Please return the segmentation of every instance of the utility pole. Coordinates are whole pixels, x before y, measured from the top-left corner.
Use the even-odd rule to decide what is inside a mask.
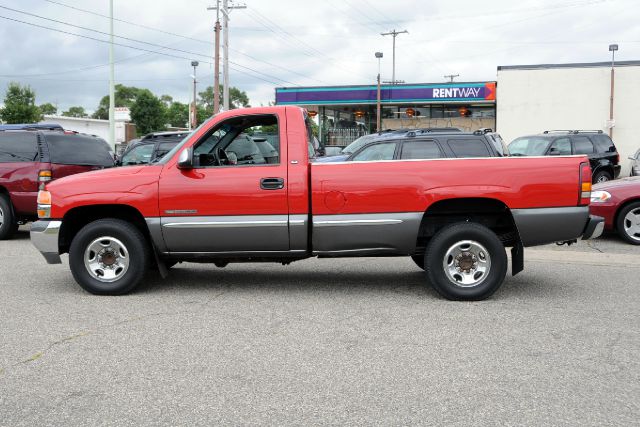
[[[610,77],[610,108],[609,131],[609,135],[612,139],[614,123],[613,117],[614,103],[614,82],[615,74],[614,76],[615,70],[614,72],[615,64],[615,53],[618,49],[618,45],[616,44],[609,45],[609,49],[612,53],[612,57]]]
[[[110,34],[109,57],[110,68],[109,89],[109,142],[112,147],[115,147],[115,95],[114,72],[114,30],[113,7],[113,0],[110,0]]]
[[[454,82],[454,78],[459,77],[459,74],[451,74],[449,75],[445,75],[444,78],[446,79],[450,79],[450,83],[452,83]]]
[[[381,33],[382,36],[392,35],[393,37],[393,45],[392,68],[392,84],[396,84],[395,73],[395,55],[396,37],[400,34],[407,33],[408,35],[408,30],[398,31],[394,30],[385,33]]]
[[[191,65],[193,68],[193,102],[192,109],[191,128],[194,129],[198,126],[197,119],[197,91],[196,89],[197,85],[196,70],[199,63],[198,61],[191,61]]]
[[[224,37],[223,42],[223,53],[224,57],[223,68],[223,107],[225,111],[230,110],[229,87],[229,42],[228,38],[229,28],[229,14],[232,9],[246,9],[247,5],[229,5],[229,0],[223,0],[223,33]]]
[[[219,16],[220,14],[220,0],[216,0],[216,7],[208,7],[207,10],[216,10],[215,35],[215,45],[214,68],[214,84],[213,88],[214,102],[213,115],[217,114],[220,110],[219,77],[220,47],[220,31],[221,29]]]
[[[376,127],[377,132],[381,132],[381,82],[380,65],[383,54],[382,52],[375,52],[375,56],[378,60],[377,88],[377,129]]]

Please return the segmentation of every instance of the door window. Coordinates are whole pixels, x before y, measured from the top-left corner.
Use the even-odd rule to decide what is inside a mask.
[[[548,153],[555,155],[571,155],[571,144],[569,138],[559,138],[554,141],[550,146]]]
[[[151,160],[152,155],[154,150],[154,144],[142,144],[134,148],[123,156],[122,161],[122,165],[131,165],[148,164]]]
[[[491,157],[491,154],[483,139],[477,138],[470,138],[466,139],[452,139],[448,140],[448,144],[456,157],[461,158]]]
[[[280,156],[279,129],[277,118],[271,115],[257,115],[255,116],[245,116],[233,118],[223,122],[196,144],[194,151],[194,166],[199,167],[206,167],[252,165],[280,164]]]
[[[397,142],[388,142],[386,143],[381,143],[372,145],[364,148],[351,159],[354,161],[372,161],[389,160],[393,160]]]
[[[38,155],[37,140],[37,134],[34,132],[0,132],[0,163],[29,162],[34,162]]]
[[[401,159],[434,159],[443,157],[440,149],[436,142],[432,140],[417,140],[413,141],[407,141],[403,143]]]
[[[592,142],[588,138],[584,136],[576,136],[573,138],[574,148],[574,154],[592,154],[594,151]]]

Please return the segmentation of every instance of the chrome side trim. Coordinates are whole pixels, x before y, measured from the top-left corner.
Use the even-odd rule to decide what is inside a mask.
[[[61,264],[61,259],[59,253],[59,235],[62,222],[57,220],[40,220],[35,222],[31,225],[30,238],[32,243],[38,250],[49,264]]]
[[[238,257],[247,258],[259,256],[277,256],[298,255],[302,255],[306,253],[306,250],[293,250],[289,251],[171,251],[161,253],[164,255],[180,257],[178,256],[199,256],[204,257],[208,256],[215,257]]]
[[[176,222],[163,224],[163,228],[217,228],[254,227],[287,226],[289,221],[283,220],[260,220],[258,221],[217,221],[185,222]]]
[[[313,217],[313,246],[314,254],[320,255],[355,254],[363,253],[400,254],[412,254],[415,250],[420,224],[425,212],[403,212],[401,213],[342,214],[336,215],[318,215]]]

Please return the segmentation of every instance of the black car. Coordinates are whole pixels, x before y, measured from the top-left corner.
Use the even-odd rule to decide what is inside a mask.
[[[349,156],[345,161],[367,161],[390,160],[423,159],[452,158],[500,157],[508,155],[507,148],[499,134],[483,130],[474,132],[464,132],[457,131],[417,132],[409,131],[405,135],[378,139],[365,145]]]
[[[588,156],[592,170],[592,182],[605,182],[618,177],[621,169],[619,154],[611,138],[600,130],[556,130],[546,131],[541,134],[521,137],[516,139],[509,144],[509,151],[512,156],[584,155]]]
[[[159,132],[148,134],[139,139],[136,139],[129,142],[126,149],[119,158],[117,162],[118,165],[138,165],[151,163],[155,160],[160,158],[166,154],[191,133],[187,131],[178,131],[176,132]]]

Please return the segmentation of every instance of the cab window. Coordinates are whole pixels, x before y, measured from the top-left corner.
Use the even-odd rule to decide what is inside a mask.
[[[280,153],[279,130],[277,117],[272,115],[256,115],[231,118],[221,123],[197,143],[194,149],[194,167],[238,166],[280,164]]]
[[[573,138],[574,148],[574,154],[593,154],[594,150],[592,142],[587,137],[583,136],[576,136]]]
[[[569,138],[559,138],[552,142],[549,148],[548,153],[552,155],[571,155],[571,144]]]

